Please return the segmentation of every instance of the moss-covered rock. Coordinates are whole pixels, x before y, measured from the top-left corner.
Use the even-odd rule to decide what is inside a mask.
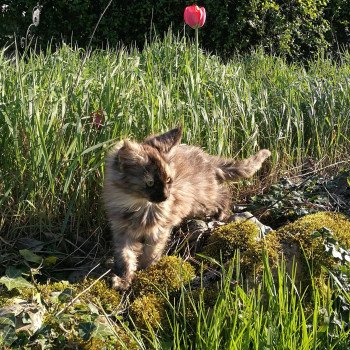
[[[150,327],[154,329],[162,328],[165,332],[169,328],[167,316],[166,311],[166,303],[165,299],[161,296],[157,294],[151,293],[147,293],[134,300],[129,309],[130,316],[137,328],[142,329],[147,329]]]
[[[170,292],[178,291],[183,283],[185,284],[190,282],[195,275],[194,269],[190,264],[179,257],[173,256],[163,256],[156,264],[136,273],[132,286],[134,292],[136,296],[150,293],[161,294],[167,291]]]
[[[252,272],[255,270],[256,272],[262,268],[262,255],[264,251],[267,252],[273,265],[277,262],[279,248],[279,243],[275,233],[271,231],[265,238],[261,238],[259,228],[253,223],[249,221],[239,222],[241,221],[227,224],[216,229],[210,237],[202,253],[204,255],[213,258],[218,261],[227,262],[234,257],[237,250],[240,250],[240,267],[242,272]]]
[[[281,244],[283,252],[287,261],[287,270],[290,272],[293,259],[297,262],[297,273],[296,280],[297,284],[301,283],[304,289],[311,282],[310,277],[310,268],[315,281],[320,285],[324,285],[322,271],[321,267],[324,266],[329,269],[332,269],[339,265],[339,261],[325,251],[325,238],[321,235],[315,235],[316,232],[325,228],[329,229],[333,234],[333,238],[345,249],[350,249],[350,220],[344,215],[338,213],[328,212],[321,212],[308,215],[282,227],[277,232],[277,236]]]

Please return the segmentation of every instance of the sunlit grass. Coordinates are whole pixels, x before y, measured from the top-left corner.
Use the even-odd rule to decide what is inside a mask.
[[[199,66],[200,82],[195,86],[194,67],[195,51],[189,42],[169,35],[163,40],[157,40],[141,52],[131,49],[96,51],[89,53],[83,67],[84,50],[64,46],[56,52],[49,52],[10,60],[1,52],[0,57],[0,192],[1,227],[8,233],[33,232],[65,233],[71,230],[83,234],[92,229],[106,224],[101,206],[100,193],[103,177],[103,161],[106,150],[114,141],[126,136],[141,139],[148,134],[166,130],[180,123],[184,125],[183,142],[201,145],[211,153],[229,156],[247,156],[262,146],[272,151],[272,168],[285,169],[301,164],[305,156],[310,156],[328,163],[346,158],[350,142],[350,56],[345,52],[342,62],[337,64],[329,59],[323,58],[310,62],[307,69],[297,64],[288,64],[282,59],[257,52],[247,56],[239,56],[224,65],[217,56],[201,53]],[[106,112],[105,124],[99,129],[91,125],[90,114],[100,108]]]
[[[295,279],[295,273],[287,274],[285,262],[281,261],[276,269],[272,270],[269,266],[266,258],[264,258],[265,268],[260,282],[255,284],[249,283],[233,270],[232,263],[230,268],[223,269],[223,276],[217,283],[218,293],[208,306],[207,298],[187,286],[182,289],[181,294],[175,300],[168,296],[169,320],[171,331],[166,333],[149,328],[132,330],[133,337],[139,337],[140,348],[163,349],[234,349],[239,350],[252,349],[286,349],[349,349],[349,331],[346,326],[349,321],[349,314],[337,302],[338,297],[348,300],[349,296],[345,289],[329,288],[329,293],[322,292],[314,282],[309,287],[307,292],[299,287]],[[239,270],[239,263],[235,262],[235,271]],[[203,293],[209,293],[207,288]],[[311,276],[312,281],[316,280]]]

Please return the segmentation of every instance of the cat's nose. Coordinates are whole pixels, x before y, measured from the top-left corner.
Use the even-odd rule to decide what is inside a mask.
[[[169,197],[170,192],[168,191],[164,191],[160,197],[159,200],[161,202],[166,201]]]
[[[167,200],[169,196],[169,192],[165,193],[166,192],[161,192],[156,195],[151,195],[150,200],[151,198],[151,201],[158,203],[162,202]]]

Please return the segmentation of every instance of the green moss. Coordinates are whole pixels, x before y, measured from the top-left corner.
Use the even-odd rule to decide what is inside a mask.
[[[70,300],[82,292],[83,292],[76,303],[83,304],[87,304],[92,301],[100,304],[106,311],[111,312],[116,311],[120,306],[122,298],[119,292],[113,289],[108,287],[107,283],[103,280],[99,280],[93,286],[94,280],[92,279],[88,279],[80,283],[71,284],[66,281],[62,281],[38,286],[45,301],[49,304],[52,299],[52,295],[59,293],[66,292],[66,298],[60,299],[63,303],[67,303],[70,296]]]
[[[325,253],[325,250],[322,237],[314,238],[312,233],[325,227],[332,231],[336,240],[346,249],[350,249],[350,220],[344,215],[338,213],[326,212],[319,212],[319,213],[308,215],[279,229],[277,233],[280,240],[286,243],[296,243],[302,248],[306,258],[313,260],[313,267],[318,268],[323,265],[329,268],[333,266],[337,262],[334,258]]]
[[[155,264],[142,271],[138,271],[135,276],[132,287],[135,295],[142,295],[150,293],[160,294],[166,291],[171,292],[178,291],[180,288],[182,283],[187,284],[195,275],[194,268],[189,263],[178,257],[172,256],[164,256]]]
[[[321,212],[308,215],[294,222],[284,226],[277,231],[277,236],[281,243],[286,258],[289,262],[294,258],[298,264],[296,282],[301,284],[303,289],[311,283],[310,268],[311,268],[314,281],[322,288],[325,286],[324,275],[321,267],[324,266],[329,269],[333,269],[334,267],[338,266],[339,262],[329,254],[325,253],[324,239],[322,236],[315,238],[312,233],[326,227],[332,231],[334,239],[338,241],[341,246],[346,249],[350,249],[350,220],[344,215],[338,213],[326,212]]]
[[[165,299],[161,296],[157,294],[152,293],[148,293],[143,295],[136,299],[134,301],[130,306],[129,310],[130,316],[137,328],[142,329],[147,329],[150,327],[155,329],[162,328],[164,331],[168,329],[168,322],[166,312],[166,303]]]
[[[240,267],[242,272],[248,272],[257,271],[262,268],[262,255],[263,251],[267,252],[273,266],[277,261],[278,257],[279,243],[274,232],[270,232],[264,239],[260,239],[260,232],[258,227],[253,223],[249,221],[243,222],[234,222],[217,228],[209,238],[202,254],[215,259],[216,260],[226,262],[233,258],[238,249],[240,252]]]
[[[68,281],[59,281],[61,282],[56,282],[44,284],[39,284],[38,286],[38,290],[39,288],[42,298],[46,301],[48,301],[52,296],[55,293],[63,292],[66,288],[71,287],[72,287],[74,291],[74,285],[70,285]]]
[[[104,280],[100,280],[95,284],[83,295],[81,299],[85,302],[89,302],[92,298],[99,301],[101,305],[106,311],[111,312],[118,310],[121,306],[122,297],[121,294],[114,289],[110,288]],[[90,279],[83,282],[83,283],[79,289],[83,290],[89,287],[94,281]]]
[[[78,339],[80,348],[83,350],[120,350],[125,349],[132,350],[136,350],[140,349],[140,348],[135,339],[129,334],[121,327],[115,327],[116,336],[112,336],[96,337],[92,338],[88,341],[84,342],[80,339]]]
[[[11,304],[11,299],[17,297],[21,297],[21,296],[20,292],[16,289],[12,289],[11,291],[8,291],[6,287],[1,285],[0,286],[0,307],[2,307],[7,306]]]

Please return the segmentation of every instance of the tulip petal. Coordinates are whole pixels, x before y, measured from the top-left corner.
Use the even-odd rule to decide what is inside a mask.
[[[201,14],[199,22],[199,27],[201,27],[205,24],[206,18],[206,11],[204,7],[201,7],[200,10],[201,10]]]
[[[199,8],[197,5],[190,5],[192,6],[187,6],[184,11],[184,19],[185,23],[189,25],[191,28],[195,29],[203,26],[205,22],[206,16],[206,12],[204,7]]]

